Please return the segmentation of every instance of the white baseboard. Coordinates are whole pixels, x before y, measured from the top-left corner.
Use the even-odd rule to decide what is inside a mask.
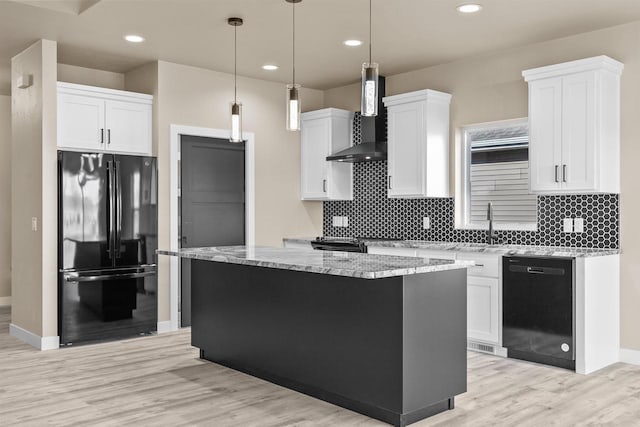
[[[158,334],[176,331],[178,330],[178,325],[173,323],[170,319],[169,321],[161,321],[157,322],[157,332]]]
[[[636,365],[640,365],[640,350],[636,350],[620,348],[620,362]]]
[[[11,297],[9,296],[7,297],[0,297],[0,307],[3,306],[11,306]]]
[[[11,323],[10,326],[10,335],[15,337],[28,344],[40,350],[50,350],[59,348],[59,336],[54,336],[42,337]]]
[[[496,347],[496,353],[494,353],[498,356],[506,358],[507,356],[507,349],[503,347]]]

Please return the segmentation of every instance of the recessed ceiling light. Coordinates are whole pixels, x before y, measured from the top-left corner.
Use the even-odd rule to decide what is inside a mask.
[[[356,46],[360,46],[362,43],[362,41],[353,39],[349,40],[347,40],[343,42],[346,46],[354,47]]]
[[[482,6],[478,4],[462,4],[464,5],[459,5],[457,8],[458,11],[464,13],[474,13],[480,11],[482,8]]]
[[[270,71],[277,70],[279,67],[277,65],[271,64],[266,64],[261,67],[265,70],[269,70]]]
[[[145,41],[145,38],[139,35],[131,34],[124,36],[124,39],[129,42],[134,43],[140,43]]]

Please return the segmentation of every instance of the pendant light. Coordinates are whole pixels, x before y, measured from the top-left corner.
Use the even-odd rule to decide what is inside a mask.
[[[300,2],[303,0],[287,0],[285,1],[292,4],[292,83],[286,86],[286,129],[290,131],[300,131],[300,104],[299,93],[300,85],[295,83],[295,4]]]
[[[243,20],[240,18],[232,17],[228,19],[228,24],[234,27],[234,100],[231,106],[231,123],[230,142],[238,143],[243,141],[242,134],[242,117],[241,115],[242,105],[237,102],[237,27],[243,25]]]
[[[369,0],[369,62],[363,63],[362,70],[361,104],[361,116],[377,116],[378,112],[378,77],[379,73],[378,68],[378,64],[371,61],[371,49],[371,29],[372,25],[371,23],[372,7],[371,0]]]

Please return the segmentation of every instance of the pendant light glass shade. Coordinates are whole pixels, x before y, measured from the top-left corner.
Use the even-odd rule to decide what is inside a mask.
[[[379,72],[377,63],[364,63],[362,67],[361,107],[361,116],[377,116],[378,112],[378,80]]]
[[[287,84],[286,89],[287,96],[286,113],[286,129],[290,131],[300,131],[300,109],[299,90],[301,86],[298,84]]]
[[[242,110],[242,104],[235,102],[231,106],[231,125],[230,142],[238,143],[243,141],[242,136],[242,118],[241,114]]]

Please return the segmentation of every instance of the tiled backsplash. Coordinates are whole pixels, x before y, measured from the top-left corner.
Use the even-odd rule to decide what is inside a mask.
[[[387,161],[354,164],[354,199],[350,201],[334,201],[324,202],[323,232],[325,236],[349,237],[396,238],[411,240],[466,242],[484,242],[486,230],[467,230],[455,229],[454,198],[406,199],[388,199],[386,193]],[[498,231],[500,243],[511,244],[605,248],[619,248],[619,196],[615,194],[588,195],[538,196],[537,206],[538,216],[538,231]],[[584,233],[562,233],[562,218],[584,218]],[[349,227],[332,227],[332,216],[348,216]],[[426,230],[422,229],[422,219],[425,215],[430,218],[431,228]]]

